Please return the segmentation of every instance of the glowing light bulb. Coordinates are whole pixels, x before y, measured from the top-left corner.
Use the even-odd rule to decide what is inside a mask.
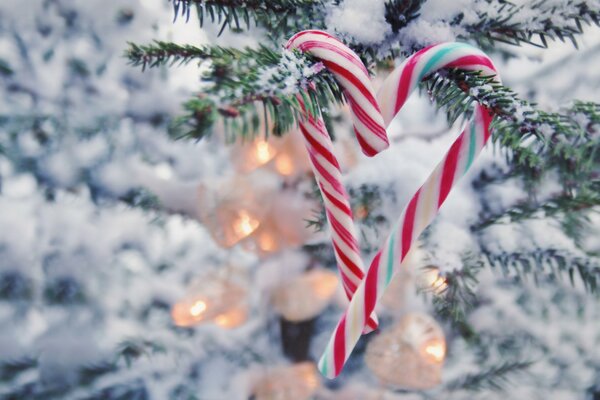
[[[190,309],[190,313],[191,315],[196,317],[202,314],[207,308],[207,306],[205,302],[201,300],[198,300],[192,305]]]
[[[242,210],[238,212],[238,218],[234,223],[233,228],[237,236],[241,238],[250,235],[257,228],[259,224],[258,220],[254,219],[248,212]]]
[[[423,288],[430,290],[437,294],[439,294],[446,290],[448,285],[445,277],[441,275],[440,270],[436,267],[429,267],[423,274]]]
[[[446,353],[446,349],[445,342],[441,340],[437,339],[433,339],[424,343],[421,349],[421,354],[431,361],[437,363],[443,362]]]
[[[294,171],[294,164],[292,159],[289,155],[284,153],[279,155],[275,160],[275,170],[282,175],[287,176],[291,175]]]
[[[229,329],[237,327],[241,325],[246,321],[247,317],[247,312],[246,308],[242,307],[238,307],[225,313],[219,315],[214,319],[214,323],[219,326],[223,328]]]
[[[265,164],[267,162],[273,157],[273,153],[272,148],[266,141],[260,140],[256,142],[256,155],[257,159],[261,164]]]

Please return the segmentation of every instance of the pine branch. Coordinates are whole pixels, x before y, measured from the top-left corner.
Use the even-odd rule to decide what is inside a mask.
[[[479,13],[479,21],[475,24],[467,25],[466,29],[470,34],[470,38],[475,39],[480,47],[494,46],[496,42],[519,46],[524,43],[538,47],[547,48],[549,41],[562,41],[569,40],[577,48],[577,36],[583,34],[583,24],[600,26],[600,10],[589,8],[588,2],[571,0],[559,5],[555,3],[548,4],[544,1],[538,1],[531,4],[514,4],[507,1],[496,0],[497,9],[492,12]]]
[[[211,62],[211,67],[203,76],[203,80],[208,84],[203,94],[187,102],[184,106],[187,113],[175,121],[172,128],[172,134],[177,137],[192,137],[198,139],[207,134],[218,119],[224,118],[226,131],[240,134],[255,133],[262,125],[268,135],[271,130],[275,135],[280,135],[291,128],[303,115],[304,110],[298,97],[300,95],[308,113],[313,116],[317,115],[330,104],[339,104],[343,98],[341,90],[330,73],[324,70],[322,64],[299,52],[285,50],[278,52],[261,45],[256,49],[246,48],[241,50],[214,46],[180,46],[163,42],[156,42],[152,45],[142,46],[131,44],[126,54],[132,64],[144,68],[176,63],[185,63],[195,59]]]
[[[195,5],[200,25],[204,26],[206,19],[221,26],[219,36],[227,28],[234,31],[239,31],[243,29],[250,29],[252,20],[255,25],[264,27],[270,35],[276,36],[310,27],[322,27],[317,21],[324,17],[322,0],[172,0],[175,19],[179,16],[184,17],[188,20],[192,9]]]
[[[470,113],[472,100],[484,105],[497,116],[492,124],[493,138],[496,143],[509,151],[510,160],[516,173],[531,181],[539,180],[543,171],[558,170],[565,189],[570,191],[584,187],[598,181],[598,168],[600,164],[600,139],[597,134],[600,127],[600,105],[592,103],[576,102],[569,108],[560,113],[553,113],[536,110],[535,105],[521,99],[509,89],[496,82],[489,76],[483,76],[476,72],[451,70],[435,74],[424,84],[428,92],[436,101],[437,106],[446,108],[447,116],[450,122],[454,122],[460,115]]]
[[[579,276],[586,290],[591,293],[597,293],[600,280],[600,262],[594,257],[583,257],[574,255],[562,250],[549,248],[536,250],[529,252],[519,252],[495,254],[484,249],[483,255],[491,266],[500,268],[505,275],[515,276],[522,280],[527,280],[527,276],[532,276],[537,285],[543,280],[562,280],[566,274],[571,284],[575,287],[575,274]]]
[[[478,231],[486,228],[494,224],[503,223],[512,223],[533,218],[555,217],[559,214],[562,216],[570,215],[584,211],[600,205],[600,181],[595,190],[586,190],[577,192],[577,196],[572,196],[568,194],[562,194],[541,203],[528,202],[516,205],[499,213],[487,216],[471,227],[472,231]]]
[[[534,363],[530,361],[507,361],[499,365],[490,367],[480,372],[469,374],[451,381],[446,384],[445,389],[451,391],[461,390],[478,391],[488,389],[499,391],[503,391],[509,382],[512,375],[525,371]]]
[[[436,315],[443,320],[449,321],[458,332],[467,340],[476,339],[476,333],[470,326],[467,321],[468,315],[478,305],[478,299],[476,293],[476,289],[479,282],[477,276],[480,271],[483,267],[483,263],[475,258],[472,254],[463,257],[464,265],[462,269],[449,272],[444,275],[447,286],[444,291],[433,297],[432,302],[434,310]]]

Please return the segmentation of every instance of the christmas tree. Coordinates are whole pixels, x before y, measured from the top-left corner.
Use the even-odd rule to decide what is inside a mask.
[[[182,0],[162,1],[36,0],[28,3],[6,0],[0,4],[0,305],[0,399],[470,399],[475,398],[600,399],[600,288],[600,77],[595,67],[600,60],[600,1],[413,0]],[[362,336],[339,376],[330,380],[318,373],[317,363],[348,304],[388,237],[397,229],[397,218],[464,128],[482,115],[489,113],[491,138],[479,157],[470,160],[432,222],[412,243],[394,276],[367,323],[378,329]],[[390,147],[371,159],[360,152],[365,107],[339,76],[335,63],[288,40],[305,29],[325,31],[334,38],[325,43],[339,51],[347,46],[356,55],[354,79],[370,79],[374,88],[391,91],[387,77],[442,42],[489,58],[501,76],[454,62],[418,77],[418,88],[386,130]],[[339,203],[323,184],[331,170],[319,170],[320,155],[331,154],[309,141],[308,122],[331,136],[356,229],[357,249],[346,249]],[[349,278],[341,270],[349,253],[364,270]]]

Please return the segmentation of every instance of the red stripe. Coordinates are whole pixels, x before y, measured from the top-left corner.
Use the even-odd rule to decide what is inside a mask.
[[[447,197],[452,187],[456,170],[458,159],[458,157],[464,136],[466,131],[458,137],[449,150],[444,163],[440,185],[438,203],[438,208],[441,206]]]
[[[313,151],[309,151],[309,158],[310,158],[314,168],[321,176],[322,174],[323,179],[331,185],[336,192],[345,197],[347,196],[343,185],[340,181],[331,175],[319,161],[316,157],[317,154]],[[336,172],[340,173],[338,168]],[[316,179],[319,181],[319,178]]]
[[[334,250],[338,255],[343,263],[351,270],[352,274],[362,281],[364,274],[362,270],[343,252],[341,250],[335,241],[333,241]],[[352,287],[352,294],[356,289],[356,285],[351,281]]]
[[[299,125],[302,132],[305,138],[315,150],[329,162],[333,165],[338,169],[340,168],[336,158],[332,152],[327,148],[317,141],[310,133],[306,128],[303,123],[299,124]]]
[[[354,128],[355,135],[364,154],[370,157],[374,156],[379,153],[365,141],[357,130],[358,129]]]
[[[466,67],[472,67],[468,69],[473,69],[472,66],[482,65],[494,71],[497,71],[491,60],[487,57],[476,55],[469,55],[467,56],[461,57],[445,65],[445,67],[455,68]]]
[[[364,315],[366,321],[374,310],[377,298],[377,287],[378,273],[381,254],[381,251],[377,253],[377,254],[373,260],[369,269],[366,275],[365,282]]]
[[[373,93],[352,73],[346,69],[339,65],[329,61],[324,61],[325,66],[334,73],[340,74],[343,78],[347,80],[360,91],[363,96],[369,101],[378,112],[380,112],[380,108],[375,98]]]
[[[357,245],[353,237],[333,215],[329,210],[326,210],[326,213],[334,231],[339,235],[341,240],[349,247],[354,251],[358,252]]]
[[[409,58],[405,66],[402,71],[401,77],[399,82],[394,110],[394,115],[401,109],[407,98],[409,94],[412,75],[416,64],[423,55],[428,51],[436,45],[432,45],[425,48],[419,51]]]
[[[401,239],[402,248],[401,251],[401,261],[402,261],[410,249],[412,242],[414,226],[414,222],[416,213],[417,204],[421,193],[421,188],[415,194],[407,206],[402,228]]]
[[[330,39],[335,40],[336,44],[326,42],[319,40],[308,40],[297,45],[297,48],[303,52],[314,53],[313,49],[323,49],[331,51],[343,57],[357,67],[367,76],[370,76],[365,66],[357,55],[336,39],[332,38]],[[331,62],[331,58],[324,55],[316,57],[324,62],[324,63]],[[338,46],[344,47],[342,49]]]
[[[385,127],[380,123],[376,121],[369,115],[364,110],[356,100],[347,92],[345,92],[345,95],[348,100],[352,110],[366,127],[378,137],[387,143],[388,143],[387,133]],[[380,112],[378,115],[381,116]]]
[[[487,143],[491,135],[490,129],[490,125],[493,119],[493,115],[485,106],[477,105],[478,109],[476,115],[478,117],[482,119],[480,121],[483,126],[484,130],[484,140],[483,144]]]
[[[341,319],[336,329],[335,337],[334,342],[334,365],[335,375],[338,375],[342,368],[345,361],[345,334],[346,314]]]
[[[329,192],[326,189],[323,184],[319,184],[320,188],[323,193],[327,198],[334,206],[342,211],[352,219],[353,215],[349,205],[339,200]]]
[[[348,275],[340,274],[342,278],[343,284],[344,282],[343,286],[346,292],[349,299],[351,299],[353,293],[356,291],[357,287],[349,278]],[[350,292],[350,295],[348,295],[348,292]]]

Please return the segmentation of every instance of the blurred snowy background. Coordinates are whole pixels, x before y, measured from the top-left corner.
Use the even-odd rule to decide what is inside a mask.
[[[229,152],[218,135],[199,142],[170,140],[166,123],[181,112],[181,104],[201,88],[197,64],[141,71],[128,65],[123,55],[127,42],[146,43],[156,39],[195,44],[216,42],[218,26],[201,30],[194,17],[174,23],[170,3],[157,0],[4,0],[0,1],[0,344],[0,399],[242,399],[251,397],[258,376],[269,367],[289,364],[282,351],[278,319],[268,301],[271,288],[301,273],[309,261],[297,245],[267,256],[250,246],[222,249],[200,222],[203,188],[237,175]],[[502,398],[535,399],[597,399],[600,392],[600,311],[597,298],[567,284],[542,289],[529,282],[512,286],[494,271],[481,272],[477,292],[485,295],[470,319],[473,327],[488,334],[490,354],[474,356],[463,339],[448,337],[448,357],[442,376],[444,382],[478,371],[509,353],[524,356],[534,362],[526,374],[509,382],[504,393],[485,387],[476,395],[463,390],[427,394],[393,391],[380,384],[358,357],[345,376],[331,383],[320,378],[312,397],[338,399]],[[550,50],[521,48],[517,58],[494,57],[506,85],[550,111],[574,99],[600,102],[600,31],[590,27],[575,49],[571,43],[553,43]],[[382,204],[382,214],[392,219],[446,149],[457,129],[445,134],[446,122],[424,96],[415,96],[391,133],[398,141],[393,149],[367,163],[358,163],[347,174],[351,187],[375,183],[393,188],[395,202]],[[172,305],[188,293],[193,280],[226,267],[241,275],[249,306],[245,323],[233,329],[209,323],[190,328],[175,327],[170,312]],[[469,182],[485,166],[503,163],[503,156],[490,148],[449,199],[428,239],[436,265],[443,271],[460,268],[460,254],[478,249],[468,232],[469,222],[481,206]],[[486,232],[490,246],[506,252],[533,244],[581,252],[550,220],[535,219],[521,225],[498,225]],[[286,213],[290,203],[272,190],[286,181],[277,175],[257,173],[250,187],[267,191],[288,225],[304,228],[303,213]],[[343,297],[339,292],[316,323],[310,354],[317,358],[343,306]],[[486,188],[487,204],[500,209],[526,195],[522,187],[510,182]],[[453,33],[440,24],[444,8],[436,1],[422,11],[420,31],[450,39]],[[595,216],[583,244],[588,252],[600,252],[600,217]],[[217,42],[224,46],[254,45],[256,41],[251,35],[225,33]],[[411,310],[427,310],[430,299],[415,294],[408,296]],[[309,243],[329,243],[325,234],[307,235]],[[305,183],[297,191],[310,192],[310,185]],[[557,190],[549,183],[547,193]]]

